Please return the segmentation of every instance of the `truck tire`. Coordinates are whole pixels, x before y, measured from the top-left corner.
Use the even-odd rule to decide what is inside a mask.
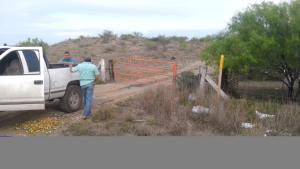
[[[82,108],[82,102],[83,100],[80,87],[76,85],[72,85],[68,86],[64,96],[60,101],[60,108],[66,113],[76,112]]]

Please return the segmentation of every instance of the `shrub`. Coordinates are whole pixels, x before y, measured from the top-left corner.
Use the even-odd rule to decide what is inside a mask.
[[[115,51],[115,47],[111,46],[108,47],[107,46],[104,50],[104,53],[110,53]]]
[[[104,107],[98,110],[98,111],[94,113],[92,117],[92,121],[95,122],[105,121],[113,119],[117,110],[117,108],[111,107]]]
[[[158,48],[158,43],[153,41],[146,41],[145,43],[147,51],[148,50],[157,50]]]
[[[102,40],[103,43],[107,43],[111,41],[111,40],[115,40],[117,37],[117,35],[113,33],[113,32],[108,30],[104,30],[102,34],[99,34],[99,36]]]
[[[143,34],[139,32],[133,32],[133,36],[137,39],[139,39],[143,38]]]
[[[44,55],[47,55],[49,51],[49,44],[41,39],[37,38],[28,38],[27,40],[19,42],[19,43],[16,45],[21,47],[32,46],[38,46],[43,48]]]
[[[134,35],[130,34],[122,34],[120,37],[121,40],[131,40],[136,38]]]
[[[180,90],[188,89],[186,90],[191,91],[192,91],[196,89],[198,85],[199,81],[198,83],[199,79],[197,75],[196,77],[193,72],[187,71],[183,72],[182,72],[178,78],[177,76],[177,84]]]
[[[189,43],[185,41],[181,41],[180,43],[179,41],[179,46],[180,50],[187,50],[191,49],[191,47]]]

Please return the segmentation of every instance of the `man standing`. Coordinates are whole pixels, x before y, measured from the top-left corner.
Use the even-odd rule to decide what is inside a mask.
[[[93,98],[94,89],[95,81],[98,80],[99,71],[95,65],[91,63],[91,58],[85,58],[83,63],[79,64],[75,67],[72,67],[72,64],[69,65],[71,73],[72,72],[79,72],[80,76],[80,84],[83,97],[84,105],[84,111],[83,118],[84,120],[90,117],[92,112]]]

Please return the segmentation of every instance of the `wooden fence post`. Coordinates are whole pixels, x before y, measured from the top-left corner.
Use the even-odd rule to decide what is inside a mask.
[[[102,58],[98,64],[98,69],[100,73],[101,77],[101,79],[104,83],[106,80],[106,73],[105,69],[106,71],[105,66],[105,60],[103,59]]]
[[[106,80],[106,72],[105,69],[106,71],[105,64],[105,60],[103,59],[101,59],[101,73],[102,81],[105,82]]]
[[[113,60],[108,60],[109,71],[110,79],[111,81],[115,81],[114,68]]]
[[[205,94],[205,81],[207,73],[207,66],[200,66],[199,69],[200,81],[199,86],[200,84],[200,94],[202,98]]]

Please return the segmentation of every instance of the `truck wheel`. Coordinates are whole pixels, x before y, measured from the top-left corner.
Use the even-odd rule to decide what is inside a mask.
[[[82,108],[82,96],[80,87],[75,85],[70,85],[72,86],[68,86],[64,96],[60,101],[60,106],[63,111],[67,113],[69,113],[77,111]]]

